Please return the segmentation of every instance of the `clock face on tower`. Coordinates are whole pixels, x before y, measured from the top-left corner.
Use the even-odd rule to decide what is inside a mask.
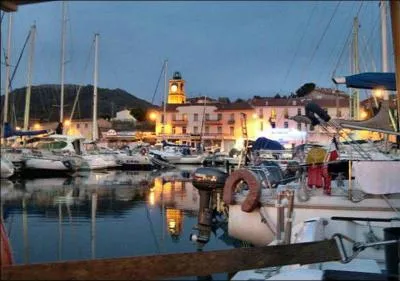
[[[176,84],[172,84],[171,87],[171,92],[175,93],[176,92],[178,88]]]

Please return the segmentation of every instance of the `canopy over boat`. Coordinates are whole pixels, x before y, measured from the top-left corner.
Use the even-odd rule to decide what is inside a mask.
[[[262,150],[260,149],[269,150],[284,150],[285,148],[277,141],[272,140],[264,137],[259,137],[253,144],[252,149],[255,150]]]
[[[367,72],[343,77],[335,77],[332,79],[335,84],[345,84],[347,88],[370,89],[382,89],[392,91],[396,91],[396,82],[395,73],[373,72]]]
[[[11,127],[9,123],[5,123],[4,126],[4,138],[6,138],[14,136],[32,136],[37,135],[44,134],[48,133],[48,130],[44,130],[28,131],[23,131],[15,130]]]

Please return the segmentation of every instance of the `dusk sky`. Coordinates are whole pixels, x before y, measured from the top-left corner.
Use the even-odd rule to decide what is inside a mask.
[[[338,75],[350,75],[349,44],[344,45],[352,29],[353,19],[359,11],[360,31],[359,41],[361,71],[381,70],[379,2],[341,1],[278,2],[262,1],[251,2],[231,1],[177,1],[147,2],[121,1],[67,1],[68,15],[66,46],[65,84],[93,84],[93,56],[87,64],[95,32],[100,33],[99,50],[99,87],[123,89],[136,96],[151,101],[164,59],[168,59],[168,77],[171,78],[174,71],[180,71],[185,81],[188,96],[206,95],[210,97],[248,98],[254,95],[271,96],[278,92],[285,94],[293,92],[306,82],[313,82],[322,87],[333,87],[331,80],[333,70]],[[15,65],[31,25],[36,21],[37,31],[32,81],[34,85],[60,83],[61,18],[62,1],[20,6],[14,15],[12,59],[12,65]],[[24,87],[26,83],[28,48],[25,52],[13,84],[13,88]],[[2,18],[2,48],[4,53],[6,47],[8,14]],[[389,27],[389,65],[393,71],[393,56],[390,24]],[[160,104],[162,98],[163,84],[161,84],[153,103]],[[2,92],[4,92],[4,61],[2,53]]]

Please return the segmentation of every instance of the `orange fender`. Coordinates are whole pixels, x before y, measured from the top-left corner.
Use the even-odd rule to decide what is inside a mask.
[[[2,267],[4,266],[8,266],[13,264],[13,260],[11,248],[9,240],[5,230],[4,224],[2,220],[1,221],[1,246],[1,262],[0,266]]]
[[[251,212],[260,205],[261,189],[261,183],[257,175],[253,172],[249,170],[245,169],[240,169],[232,172],[227,179],[224,186],[223,199],[226,204],[234,204],[234,194],[236,186],[240,181],[245,181],[249,188],[249,192],[241,206],[241,210],[245,212]]]

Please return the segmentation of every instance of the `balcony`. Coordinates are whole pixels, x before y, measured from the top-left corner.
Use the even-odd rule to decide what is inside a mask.
[[[222,125],[222,119],[220,119],[216,118],[218,119],[206,119],[205,122],[206,125]]]
[[[172,119],[172,125],[176,126],[183,125],[187,125],[188,121],[187,119]]]

